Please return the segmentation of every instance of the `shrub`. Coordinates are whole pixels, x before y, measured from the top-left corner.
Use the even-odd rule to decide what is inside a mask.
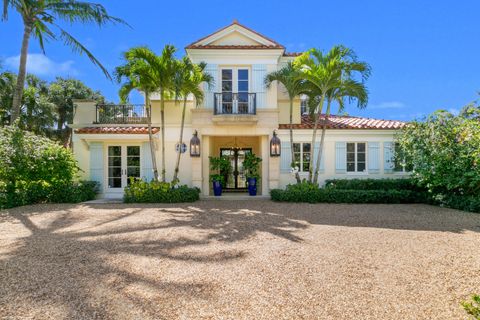
[[[353,190],[404,190],[421,191],[421,188],[417,187],[417,186],[413,180],[406,178],[402,178],[398,179],[338,179],[326,180],[325,185],[326,188],[344,189]]]
[[[472,319],[475,319],[480,320],[480,295],[474,295],[472,296],[472,300],[471,302],[467,301],[461,303],[466,312],[470,315]]]
[[[146,182],[142,180],[132,180],[129,186],[124,189],[124,203],[168,203],[191,202],[199,200],[199,196],[200,190],[197,188],[191,188],[185,185],[173,188],[170,183],[156,181]]]
[[[388,190],[354,190],[331,188],[321,188],[314,184],[306,182],[298,184],[288,185],[285,190],[275,189],[271,191],[271,198],[275,201],[297,202],[320,203],[324,202],[327,203],[418,203],[425,202],[427,198],[426,193],[409,190],[396,190],[392,189]]]
[[[480,213],[480,197],[476,196],[472,196],[451,194],[445,195],[436,195],[432,201],[436,204],[447,207],[466,211]]]

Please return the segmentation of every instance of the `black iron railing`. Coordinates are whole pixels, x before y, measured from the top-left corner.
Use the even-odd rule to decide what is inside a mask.
[[[148,123],[148,114],[145,105],[119,104],[98,104],[96,107],[96,123],[103,124],[144,124]]]
[[[225,92],[221,93],[214,93],[214,115],[226,115],[231,114],[236,115],[240,114],[251,115],[256,115],[256,93],[242,92],[236,93]]]

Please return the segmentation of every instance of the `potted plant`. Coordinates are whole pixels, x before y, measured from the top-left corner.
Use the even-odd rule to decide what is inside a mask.
[[[222,192],[222,189],[225,185],[225,177],[231,170],[231,164],[228,158],[224,157],[215,157],[209,156],[210,166],[210,170],[211,172],[210,177],[210,181],[212,182],[214,194],[216,196],[221,196]]]
[[[257,193],[257,185],[260,179],[259,168],[262,159],[258,157],[253,153],[247,153],[243,162],[243,166],[247,180],[247,185],[250,196],[255,196]]]

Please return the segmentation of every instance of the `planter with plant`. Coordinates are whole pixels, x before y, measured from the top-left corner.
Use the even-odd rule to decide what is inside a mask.
[[[247,185],[250,196],[255,196],[257,193],[257,185],[260,180],[259,167],[262,159],[258,157],[253,153],[247,153],[243,162],[243,166],[247,180]]]
[[[231,164],[228,158],[224,157],[215,157],[209,156],[210,166],[210,180],[212,183],[214,194],[216,196],[221,196],[222,192],[222,188],[225,187],[225,182],[226,182],[225,178],[231,170]]]

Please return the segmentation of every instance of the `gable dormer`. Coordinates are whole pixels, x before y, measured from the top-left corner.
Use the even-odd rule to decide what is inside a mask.
[[[284,46],[269,38],[241,24],[235,19],[233,23],[215,32],[192,43],[185,48],[190,49],[276,49],[285,50]]]

